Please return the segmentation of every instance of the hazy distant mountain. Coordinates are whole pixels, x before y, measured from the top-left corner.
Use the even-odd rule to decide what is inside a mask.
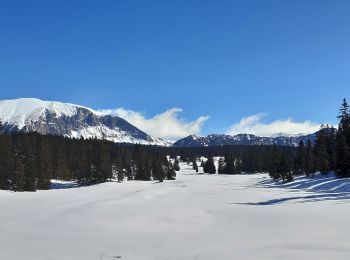
[[[309,140],[314,141],[316,137],[316,134],[305,135],[297,136],[283,136],[265,137],[261,137],[250,134],[239,134],[234,136],[221,134],[211,134],[213,135],[203,136],[191,135],[175,142],[172,146],[179,147],[198,147],[211,146],[234,145],[270,145],[293,146],[297,146],[302,139],[305,143]]]
[[[21,99],[9,100],[0,101],[0,119],[3,123],[6,132],[13,132],[17,131],[30,132],[38,132],[42,134],[49,134],[60,135],[75,138],[104,138],[113,142],[136,143],[154,145],[167,145],[168,143],[161,139],[152,137],[121,118],[116,116],[102,114],[89,108],[77,105],[65,103],[49,101],[43,101],[38,99],[26,98]]]

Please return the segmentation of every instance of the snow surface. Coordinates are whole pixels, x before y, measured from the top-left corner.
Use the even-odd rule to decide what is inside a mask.
[[[350,213],[350,197],[349,180],[336,180],[331,176],[317,176],[311,179],[300,178],[293,184],[272,183],[266,174],[232,176],[197,174],[188,165],[182,164],[176,181],[167,181],[163,183],[143,182],[107,183],[89,187],[75,188],[72,183],[54,182],[59,189],[32,193],[19,193],[0,191],[0,259],[13,260],[56,260],[143,259],[150,260],[167,259],[172,260],[231,259],[349,259],[350,247],[349,217]],[[327,188],[317,189],[323,183],[328,183]],[[339,187],[334,191],[333,186]]]

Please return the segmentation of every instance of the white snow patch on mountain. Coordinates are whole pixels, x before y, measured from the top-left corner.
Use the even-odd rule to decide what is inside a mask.
[[[68,103],[52,101],[44,101],[33,98],[22,98],[20,99],[0,101],[0,119],[3,123],[7,131],[24,131],[28,132],[33,131],[45,134],[52,134],[61,135],[73,138],[103,138],[115,142],[132,143],[158,145],[169,145],[169,143],[159,138],[152,137],[119,117],[113,116],[108,116],[104,113],[85,107]]]
[[[8,100],[4,100],[0,101],[0,120],[4,122],[15,124],[17,125],[19,129],[23,128],[27,122],[39,120],[37,119],[42,116],[45,111],[49,111],[53,113],[58,117],[65,116],[74,116],[77,112],[77,107],[81,107],[89,110],[94,113],[98,113],[92,109],[72,104],[59,102],[55,101],[43,101],[39,99],[33,98],[19,98],[21,99]]]

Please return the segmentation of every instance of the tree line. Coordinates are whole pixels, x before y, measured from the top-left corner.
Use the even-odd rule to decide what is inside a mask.
[[[162,181],[175,179],[179,166],[178,155],[183,162],[192,162],[194,170],[198,171],[197,159],[202,156],[209,159],[200,163],[205,173],[233,174],[267,172],[274,180],[292,181],[294,176],[301,175],[311,176],[316,172],[326,173],[334,171],[339,178],[350,177],[350,114],[348,102],[344,99],[338,116],[339,122],[338,129],[324,124],[316,134],[315,144],[309,140],[306,144],[301,141],[297,147],[293,147],[270,145],[238,145],[207,147],[165,147],[118,144],[104,140],[90,139],[73,139],[52,135],[41,135],[37,133],[23,133],[3,134],[0,121],[0,189],[8,189],[18,191],[32,191],[49,188],[51,179],[74,180],[83,185],[104,182],[112,179],[123,180],[155,180]],[[213,157],[219,156],[218,169],[216,169]],[[169,155],[174,160],[168,160]]]
[[[276,180],[281,179],[284,181],[292,181],[294,176],[300,175],[311,176],[317,172],[324,174],[331,172],[335,172],[336,176],[340,178],[345,178],[350,177],[350,154],[349,150],[350,144],[350,115],[349,106],[345,98],[340,109],[338,117],[339,121],[338,129],[335,128],[328,125],[322,125],[320,130],[316,134],[316,139],[313,145],[310,140],[305,144],[301,141],[297,147],[293,161],[278,155],[271,164],[271,168],[269,172],[271,177]]]
[[[50,186],[50,180],[54,179],[70,181],[73,180],[82,185],[86,185],[104,182],[113,179],[120,181],[126,180],[156,180],[161,182],[166,179],[171,180],[175,179],[176,175],[173,163],[170,162],[162,151],[147,146],[135,145],[127,145],[117,144],[103,140],[91,139],[72,139],[59,136],[49,135],[43,135],[36,133],[21,133],[5,134],[1,131],[0,136],[0,189],[5,189],[17,191],[34,191],[38,189],[48,189]]]
[[[266,172],[275,180],[292,181],[295,176],[302,175],[311,176],[317,172],[324,174],[331,172],[335,172],[336,176],[340,178],[350,177],[350,115],[349,106],[345,98],[341,106],[338,117],[339,121],[338,129],[328,125],[322,125],[320,130],[316,134],[315,142],[308,140],[305,144],[302,140],[297,147],[283,147],[274,145],[270,146],[262,145],[244,145],[228,146],[206,147],[180,148],[170,148],[169,153],[181,155],[182,160],[191,161],[195,170],[198,171],[196,160],[201,156],[209,158],[206,162],[202,162],[203,170],[206,173],[232,174]],[[220,157],[217,172],[216,170],[213,159],[214,155]]]

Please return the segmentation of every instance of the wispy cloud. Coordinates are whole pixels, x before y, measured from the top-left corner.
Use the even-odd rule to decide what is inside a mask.
[[[179,115],[183,110],[179,108],[173,108],[162,113],[149,118],[142,113],[122,108],[115,109],[107,109],[99,110],[99,112],[106,114],[110,114],[118,116],[126,120],[143,131],[153,136],[162,138],[166,140],[174,141],[187,136],[191,134],[198,134],[200,133],[204,123],[208,120],[209,116],[202,116],[193,121],[187,121],[179,117]]]
[[[262,113],[260,114],[253,115],[242,118],[239,123],[236,123],[231,126],[227,132],[227,134],[233,135],[243,133],[252,134],[260,136],[271,136],[279,134],[293,135],[300,134],[307,134],[316,132],[320,127],[321,124],[309,121],[299,122],[294,121],[292,118],[277,120],[267,123],[262,120],[268,115]]]

